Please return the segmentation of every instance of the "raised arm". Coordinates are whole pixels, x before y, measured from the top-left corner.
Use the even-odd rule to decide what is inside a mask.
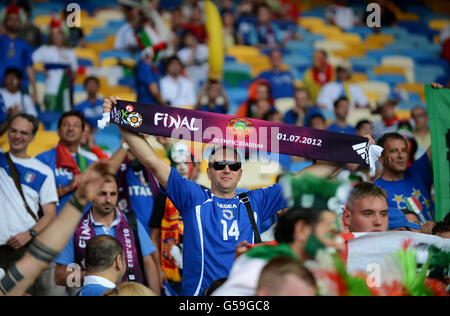
[[[140,135],[129,131],[125,129],[121,128],[122,135],[124,140],[129,146],[131,151],[141,163],[153,173],[163,188],[167,189],[169,177],[171,171],[171,167],[163,160],[159,158],[153,149],[147,141]],[[103,111],[106,113],[111,111],[112,105],[116,104],[116,98],[110,97],[105,98],[103,105]]]
[[[80,185],[72,198],[64,207],[59,215],[30,245],[24,257],[14,264],[0,282],[0,296],[6,295],[13,296],[21,296],[34,282],[37,278],[49,265],[68,242],[77,226],[81,217],[84,206],[98,194],[104,181],[104,175],[110,172],[107,164],[103,162],[92,164],[81,176],[80,181]]]

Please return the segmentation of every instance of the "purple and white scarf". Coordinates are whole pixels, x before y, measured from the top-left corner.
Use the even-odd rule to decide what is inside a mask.
[[[120,215],[120,221],[115,228],[116,234],[115,238],[120,242],[124,250],[125,260],[127,271],[124,276],[123,282],[131,281],[141,283],[142,285],[143,279],[141,270],[139,263],[136,245],[133,234],[133,232],[128,223],[123,213],[116,208],[116,212]],[[92,220],[91,212],[86,212],[75,231],[74,236],[74,244],[75,262],[84,268],[85,268],[85,253],[88,242],[95,236],[95,232]]]
[[[363,137],[279,123],[215,113],[154,105],[119,100],[110,113],[104,113],[102,120],[98,121],[98,126],[101,130],[110,122],[134,132],[211,144],[215,146],[220,145],[246,149],[305,157],[314,160],[322,160],[343,163],[353,163],[360,164],[370,167],[372,176],[376,171],[375,163],[382,151],[381,147],[374,145],[370,145],[368,139]]]

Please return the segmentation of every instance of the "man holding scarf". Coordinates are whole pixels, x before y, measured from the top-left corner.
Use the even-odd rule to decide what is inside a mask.
[[[278,211],[287,207],[287,202],[282,193],[281,185],[277,184],[269,188],[254,190],[247,192],[247,199],[238,197],[236,193],[237,186],[242,176],[241,162],[236,150],[232,148],[220,147],[216,148],[209,158],[208,176],[211,181],[211,190],[205,190],[201,186],[182,177],[176,169],[170,167],[164,160],[159,158],[149,144],[139,135],[121,128],[123,137],[136,157],[153,173],[175,206],[183,217],[184,227],[183,279],[182,294],[189,296],[197,296],[202,294],[210,285],[213,281],[227,276],[233,263],[236,246],[243,241],[255,242],[257,234],[252,227],[257,226],[259,231],[262,223]],[[319,162],[307,171],[313,172],[318,176],[330,176],[340,169],[341,164]],[[118,102],[115,98],[109,97],[104,100],[104,113],[109,113],[114,105]],[[249,215],[253,213],[256,224],[252,225]],[[248,211],[244,201],[249,201],[252,211]]]
[[[90,164],[97,160],[96,155],[91,155],[80,148],[80,144],[85,124],[85,119],[81,112],[77,111],[70,111],[64,113],[59,120],[57,133],[60,138],[58,145],[54,148],[40,154],[36,158],[54,170],[55,177],[59,200],[59,204],[57,208],[58,215],[65,204],[72,196],[78,184],[78,176],[85,171]]]
[[[156,250],[150,238],[143,225],[136,218],[137,230],[137,237],[133,232],[133,230],[129,222],[130,214],[127,216],[117,207],[118,195],[118,186],[115,178],[111,174],[106,180],[99,194],[94,198],[90,211],[84,214],[72,238],[60,254],[55,260],[57,264],[55,275],[55,279],[57,284],[66,286],[73,271],[67,268],[68,265],[75,263],[84,268],[86,247],[88,243],[94,236],[107,235],[114,237],[121,243],[124,249],[127,269],[123,281],[126,282],[130,281],[141,283],[147,282],[154,293],[159,294],[160,290],[159,278],[157,272],[156,266],[151,256]],[[138,250],[141,252],[142,260],[142,266],[140,262]]]

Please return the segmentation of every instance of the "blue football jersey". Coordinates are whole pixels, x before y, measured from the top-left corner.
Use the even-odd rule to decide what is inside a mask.
[[[241,242],[245,240],[250,243],[254,243],[254,232],[244,203],[240,201],[237,195],[231,199],[225,199],[214,196],[211,191],[206,190],[199,185],[182,177],[176,170],[172,168],[169,179],[167,190],[167,195],[182,215],[184,225],[183,270],[182,295],[191,296],[202,295],[212,282],[220,278],[227,277],[234,261],[235,247]],[[255,218],[258,228],[261,232],[261,225],[279,210],[286,208],[287,204],[282,194],[281,186],[277,184],[268,188],[253,190],[247,193]]]

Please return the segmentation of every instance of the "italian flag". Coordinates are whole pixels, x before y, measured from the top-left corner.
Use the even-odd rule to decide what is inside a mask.
[[[427,222],[422,213],[421,213],[423,208],[421,204],[418,200],[416,196],[412,197],[405,198],[405,202],[407,205],[408,209],[415,212],[420,218],[423,223]]]
[[[72,106],[71,88],[70,81],[70,71],[67,65],[63,64],[54,64],[50,65],[46,65],[46,70],[57,70],[52,73],[51,87],[47,86],[46,92],[44,98],[45,104],[47,111],[51,111],[64,112],[71,110]]]
[[[24,177],[25,181],[25,182],[29,183],[33,182],[35,178],[35,174],[28,172],[27,172]]]
[[[148,26],[146,26],[136,33],[137,40],[139,45],[142,50],[146,48],[151,47],[153,50],[154,57],[153,58],[154,62],[157,58],[160,51],[166,48],[166,43],[162,42],[162,41],[159,35],[155,30]]]

